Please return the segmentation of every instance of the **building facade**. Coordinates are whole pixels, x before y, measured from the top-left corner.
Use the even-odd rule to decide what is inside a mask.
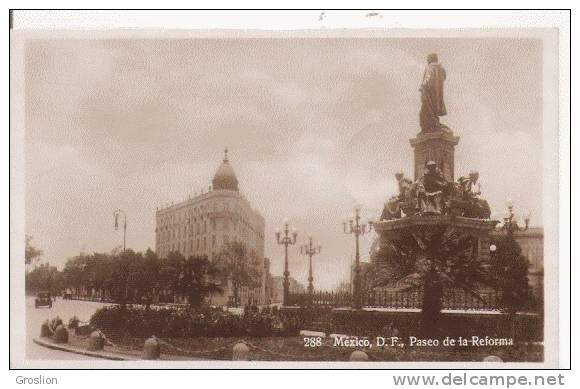
[[[271,279],[272,286],[271,293],[271,303],[275,304],[279,304],[283,302],[284,290],[283,283],[284,277],[280,276],[272,276]],[[305,293],[306,289],[305,289],[304,285],[299,282],[294,278],[290,276],[289,279],[289,290],[291,294],[298,294]]]
[[[265,226],[264,219],[259,212],[255,210],[239,190],[237,177],[228,159],[226,150],[224,159],[214,176],[208,191],[185,201],[157,210],[156,215],[156,253],[161,258],[165,258],[172,252],[178,252],[185,256],[206,256],[210,261],[214,260],[224,245],[234,241],[244,243],[250,256],[256,258],[256,263],[252,264],[261,273],[261,287],[250,290],[240,290],[240,298],[243,303],[250,297],[262,305],[265,300],[266,284],[264,257],[264,238]],[[232,296],[231,286],[228,281],[228,285],[222,285],[223,293],[219,296],[212,296],[212,304],[225,305]]]

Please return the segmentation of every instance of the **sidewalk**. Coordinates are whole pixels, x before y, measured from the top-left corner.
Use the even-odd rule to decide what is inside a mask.
[[[140,358],[132,358],[127,355],[122,355],[118,353],[113,353],[105,351],[91,351],[78,347],[72,346],[68,344],[59,344],[55,343],[49,338],[34,338],[33,342],[41,346],[52,349],[62,351],[103,359],[112,360],[136,360]]]
[[[124,361],[143,360],[143,350],[123,348],[117,346],[105,345],[104,350],[91,351],[87,349],[88,345],[88,337],[80,337],[73,334],[69,334],[69,342],[65,344],[61,343],[54,343],[53,339],[48,337],[38,338],[34,338],[33,342],[43,347],[61,351],[69,352],[101,359]],[[173,360],[178,361],[201,360],[206,360],[201,358],[192,357],[168,354],[161,353],[159,360]]]

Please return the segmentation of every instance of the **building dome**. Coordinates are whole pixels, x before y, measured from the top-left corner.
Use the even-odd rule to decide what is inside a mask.
[[[212,181],[212,185],[214,190],[227,190],[238,191],[238,181],[236,177],[235,173],[229,162],[227,155],[228,150],[226,148],[224,160],[216,172]]]

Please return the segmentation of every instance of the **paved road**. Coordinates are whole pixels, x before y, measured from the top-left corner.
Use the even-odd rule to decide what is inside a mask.
[[[44,321],[59,316],[66,324],[71,317],[76,316],[82,321],[87,321],[96,310],[106,304],[101,303],[80,301],[63,300],[59,298],[54,302],[52,309],[44,308],[34,308],[34,297],[27,297],[26,302],[26,320],[27,326],[26,355],[27,359],[75,360],[81,360],[94,359],[89,357],[45,348],[34,343],[33,339],[39,335],[41,326]]]

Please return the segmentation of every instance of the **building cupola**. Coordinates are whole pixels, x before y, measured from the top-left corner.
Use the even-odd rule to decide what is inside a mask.
[[[228,150],[227,147],[224,151],[224,158],[222,163],[216,172],[212,181],[213,190],[227,190],[238,191],[238,181],[236,177],[235,173],[229,162],[228,157]]]

